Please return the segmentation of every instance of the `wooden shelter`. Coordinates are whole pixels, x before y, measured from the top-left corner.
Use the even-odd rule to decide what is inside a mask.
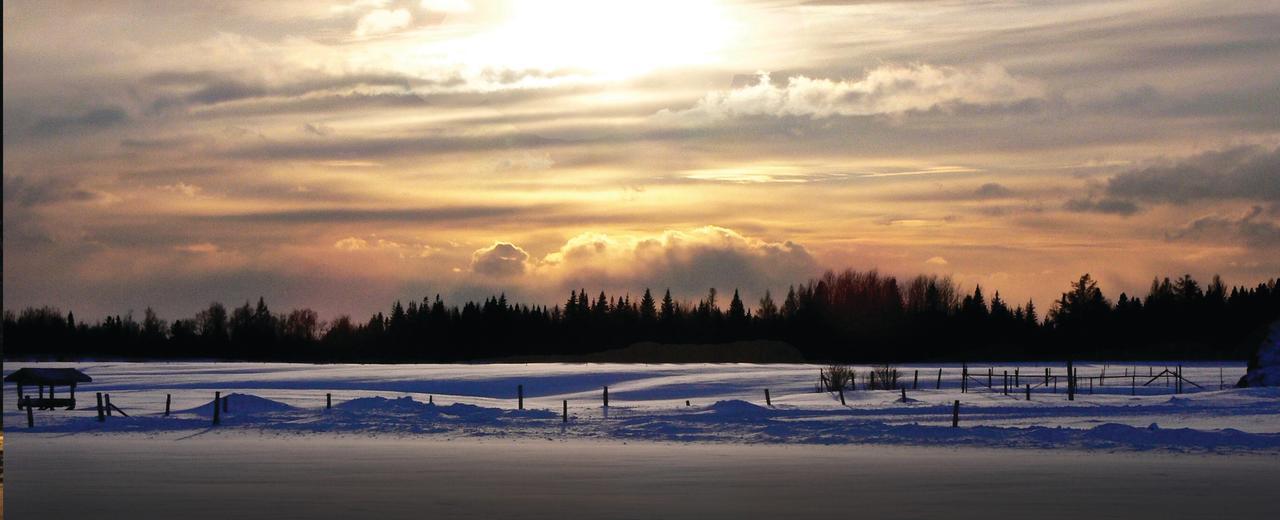
[[[22,368],[5,377],[3,381],[16,383],[18,396],[18,409],[23,409],[28,403],[35,408],[43,410],[50,410],[56,407],[65,407],[68,411],[75,408],[75,391],[78,383],[91,382],[91,378],[79,370],[71,368]],[[55,386],[69,386],[69,398],[56,398],[55,393]],[[28,385],[39,386],[38,395],[35,399],[24,395],[24,387]],[[50,387],[46,398],[44,387]]]

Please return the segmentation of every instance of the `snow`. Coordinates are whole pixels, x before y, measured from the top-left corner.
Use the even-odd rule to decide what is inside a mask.
[[[237,393],[232,393],[220,397],[226,401],[226,412],[220,412],[221,416],[228,418],[243,415],[248,416],[296,410],[293,406],[277,401],[253,395]],[[179,411],[178,414],[191,414],[206,417],[212,417],[214,413],[213,406],[215,402],[211,400],[204,404],[187,410]]]
[[[1280,321],[1276,321],[1271,327],[1266,338],[1259,347],[1257,354],[1257,368],[1248,372],[1242,380],[1249,387],[1270,386],[1280,386]]]
[[[160,437],[108,435],[15,435],[6,453],[5,512],[13,518],[249,519],[588,518],[744,519],[820,517],[990,519],[1268,518],[1275,515],[1274,486],[1280,479],[1280,464],[1270,456],[1090,452],[868,445],[765,445],[529,439],[388,437],[384,436],[247,435],[233,430],[216,430],[193,437],[169,432]]]
[[[1067,401],[1064,386],[1043,385],[1044,368],[1063,375],[1063,365],[1012,364],[992,366],[994,391],[985,387],[988,364],[971,363],[971,391],[961,393],[959,365],[901,365],[908,398],[902,401],[899,391],[845,391],[845,406],[834,393],[816,392],[818,365],[679,364],[314,365],[242,363],[83,363],[6,363],[5,373],[27,366],[79,368],[95,379],[79,388],[80,410],[36,412],[36,428],[25,429],[25,415],[11,406],[4,411],[10,434],[20,442],[25,436],[127,434],[176,439],[213,432],[295,436],[354,435],[365,437],[427,436],[449,440],[487,438],[593,440],[751,444],[843,444],[1039,448],[1124,451],[1280,453],[1280,387],[1231,388],[1224,384],[1244,375],[1243,363],[1181,363],[1188,392],[1177,396],[1167,378],[1149,379],[1175,363],[1075,363],[1081,376],[1130,374],[1105,385],[1083,386],[1075,401]],[[111,402],[131,415],[98,423],[91,392],[111,393]],[[213,392],[222,391],[230,406],[215,430],[211,425]],[[1004,371],[1025,386],[1003,394]],[[952,402],[961,401],[960,428],[951,428]],[[517,410],[516,385],[523,385],[525,410]],[[174,413],[163,416],[166,395],[172,396]],[[611,407],[602,406],[602,387],[608,385]],[[562,402],[569,401],[569,421],[561,420]],[[325,409],[325,394],[332,394],[333,409]],[[764,389],[771,391],[772,407],[765,404]],[[1025,399],[1026,384],[1033,385],[1031,401]],[[920,389],[911,389],[918,370]],[[938,390],[938,368],[944,371]]]

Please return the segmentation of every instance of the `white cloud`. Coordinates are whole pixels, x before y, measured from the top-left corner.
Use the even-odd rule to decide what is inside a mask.
[[[422,0],[420,3],[421,8],[428,11],[446,13],[464,13],[472,11],[472,5],[466,0]]]
[[[161,186],[158,188],[163,191],[177,193],[189,198],[192,198],[198,195],[202,188],[196,185],[189,184],[182,182],[178,182],[174,184]]]
[[[944,258],[940,256],[934,256],[925,261],[926,264],[940,266],[944,266],[950,263]]]
[[[338,240],[334,243],[333,247],[340,250],[347,251],[356,251],[368,249],[369,243],[363,239],[355,237],[349,237]]]
[[[492,246],[476,250],[472,255],[471,268],[472,272],[486,276],[505,277],[525,274],[530,255],[521,248],[513,244],[505,242],[495,242]]]
[[[817,274],[820,269],[815,260],[802,245],[790,241],[772,242],[745,236],[733,230],[715,226],[707,226],[686,230],[668,230],[652,235],[635,235],[584,233],[570,239],[558,249],[544,256],[533,270],[539,281],[560,288],[567,286],[598,288],[613,291],[634,291],[646,287],[658,290],[669,288],[678,295],[697,296],[713,286],[727,291],[738,287],[746,294],[760,296],[766,289],[783,287]]]
[[[359,37],[373,36],[390,32],[407,27],[412,21],[412,14],[406,9],[376,9],[361,17],[357,24],[354,34]]]
[[[361,251],[376,251],[392,253],[400,259],[417,258],[426,258],[432,256],[438,249],[428,244],[411,241],[404,242],[374,237],[367,239],[352,236],[341,239],[334,243],[333,248],[348,252]]]
[[[958,103],[985,105],[1007,105],[1044,96],[1044,89],[1038,82],[1012,76],[1002,67],[992,64],[976,68],[965,68],[914,64],[910,65],[886,65],[868,71],[863,78],[855,80],[816,79],[805,76],[791,76],[783,86],[774,85],[768,72],[759,72],[756,84],[728,90],[709,93],[691,108],[676,114],[697,118],[719,119],[743,116],[807,116],[815,119],[836,116],[858,116],[901,113],[916,110],[926,110]],[[667,110],[659,115],[672,115]]]

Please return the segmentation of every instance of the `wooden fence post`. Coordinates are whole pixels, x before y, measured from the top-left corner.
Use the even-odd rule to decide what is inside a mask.
[[[847,405],[846,404],[845,397],[843,389],[841,386],[838,390],[839,395],[841,404],[843,406]]]
[[[936,383],[936,390],[940,390],[941,385],[941,381],[943,369],[939,367]]]
[[[1015,368],[1014,377],[1014,387],[1021,386],[1020,379],[1020,368]]]
[[[1068,401],[1074,401],[1075,391],[1075,374],[1072,360],[1067,360],[1067,383]]]
[[[956,399],[953,406],[952,423],[952,428],[958,427],[959,415],[960,402]]]
[[[1009,375],[1007,369],[1003,373],[1003,394],[1008,396],[1009,388]]]
[[[907,403],[907,397],[905,392],[905,388],[901,388],[901,401],[905,403],[906,401]]]
[[[523,402],[524,401],[523,390],[523,385],[518,385],[518,409],[523,411],[524,407]]]
[[[603,390],[603,405],[606,409],[609,405],[609,400],[608,387],[604,385]]]
[[[1026,392],[1026,400],[1029,401],[1031,400],[1031,386],[1032,385],[1028,384],[1025,386]]]
[[[106,414],[108,417],[112,416],[112,408],[110,400],[110,396],[109,393],[104,393],[104,403]]]
[[[967,364],[962,364],[962,374],[961,389],[962,393],[966,393],[967,391],[968,372],[967,368]]]
[[[218,390],[215,394],[215,398],[213,402],[213,411],[212,424],[216,425],[220,424],[221,396]]]
[[[768,388],[766,388],[765,390],[764,388],[764,393],[766,400],[767,407],[768,406],[772,407],[770,392]]]
[[[326,409],[331,409],[332,405],[331,398],[331,393],[326,393]]]
[[[98,392],[96,395],[97,399],[97,405],[98,421],[101,422],[105,421],[105,417],[103,404],[102,393]]]
[[[26,396],[25,398],[26,402],[25,404],[27,419],[28,428],[32,428],[34,426],[33,411],[31,406],[30,397]]]
[[[913,390],[917,390],[918,388],[919,371],[917,368],[914,372],[913,383],[912,387]]]
[[[691,404],[689,400],[686,400],[686,407],[692,406],[691,405]]]
[[[988,372],[988,386],[989,390],[993,392],[994,391],[993,384],[993,368],[989,367]]]
[[[567,400],[563,400],[563,410],[562,421],[563,423],[567,423],[568,416],[567,407]]]
[[[171,394],[166,394],[166,402],[164,416],[169,416],[170,414],[171,400]]]
[[[1044,386],[1048,386],[1049,385],[1050,375],[1050,368],[1046,367],[1045,369],[1044,382]]]

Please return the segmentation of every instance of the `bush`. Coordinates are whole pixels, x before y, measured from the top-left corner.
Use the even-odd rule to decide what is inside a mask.
[[[824,369],[820,369],[820,382],[818,387],[818,391],[836,392],[845,388],[854,389],[854,384],[856,380],[856,371],[851,367],[846,365],[833,364]]]
[[[886,364],[872,367],[867,379],[866,386],[868,390],[894,390],[899,388],[899,381],[901,374],[895,366]]]

